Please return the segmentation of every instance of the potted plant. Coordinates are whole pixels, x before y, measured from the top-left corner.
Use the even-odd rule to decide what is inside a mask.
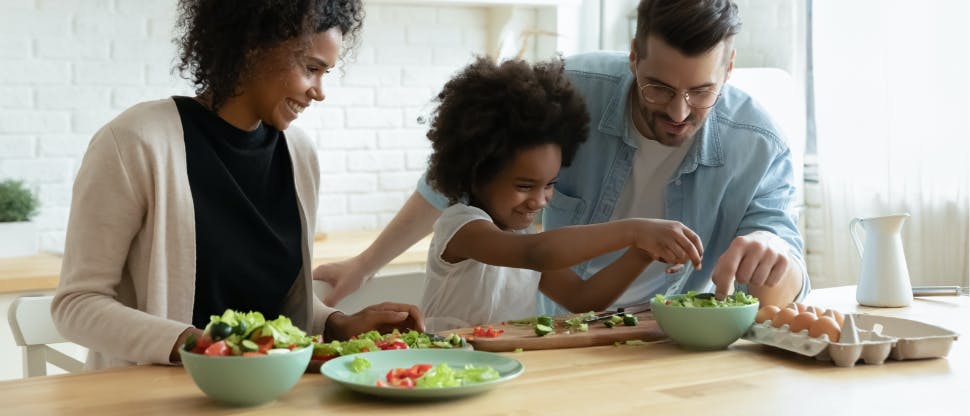
[[[12,180],[0,181],[0,258],[5,257],[24,256],[36,254],[37,248],[36,225],[29,220],[36,214],[39,205],[39,201],[30,189],[26,187],[22,181]]]

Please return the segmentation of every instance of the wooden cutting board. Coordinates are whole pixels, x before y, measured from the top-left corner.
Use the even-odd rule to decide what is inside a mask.
[[[467,341],[477,350],[495,352],[502,352],[513,351],[517,349],[529,350],[557,349],[609,345],[630,340],[651,341],[665,339],[666,335],[661,330],[649,311],[634,314],[640,319],[637,326],[627,326],[621,325],[611,328],[606,327],[602,321],[590,322],[588,332],[567,332],[563,321],[575,315],[557,317],[555,332],[541,337],[537,336],[532,325],[492,324],[494,329],[504,329],[504,333],[495,338],[477,337],[472,336],[473,328],[464,328],[448,331],[456,333],[464,337],[473,337]]]

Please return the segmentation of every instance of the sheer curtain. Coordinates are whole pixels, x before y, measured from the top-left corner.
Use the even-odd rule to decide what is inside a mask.
[[[818,164],[827,232],[821,251],[824,255],[822,274],[831,280],[819,285],[856,284],[861,263],[847,230],[852,217],[907,212],[912,215],[903,228],[903,242],[913,285],[947,284],[967,286],[968,268],[970,153],[970,1],[963,0],[931,0],[920,2],[897,0],[816,0],[813,4],[813,40]]]

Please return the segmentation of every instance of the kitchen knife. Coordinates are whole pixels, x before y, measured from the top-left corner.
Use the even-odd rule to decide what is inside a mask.
[[[615,310],[616,311],[606,311],[583,321],[587,323],[608,319],[613,316],[621,316],[624,314],[634,314],[650,310],[650,302],[637,304]]]
[[[913,286],[912,291],[914,297],[939,296],[956,296],[969,294],[967,288],[962,288],[959,286]]]

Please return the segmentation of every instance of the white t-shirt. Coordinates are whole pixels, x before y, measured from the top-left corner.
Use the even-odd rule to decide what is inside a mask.
[[[475,220],[493,221],[488,214],[478,208],[462,204],[456,204],[445,209],[434,225],[434,234],[429,247],[425,288],[421,305],[428,332],[437,332],[457,328],[532,317],[537,314],[537,298],[540,275],[538,271],[489,265],[469,258],[454,264],[442,259],[442,254],[455,233],[468,223]]]
[[[629,136],[639,144],[636,152],[631,175],[626,182],[613,213],[611,220],[630,218],[664,218],[665,210],[665,188],[682,162],[692,144],[692,138],[686,141],[679,147],[666,146],[645,137],[635,128],[632,120],[628,114]],[[669,284],[668,280],[680,275],[666,276],[665,269],[669,266],[660,262],[652,262],[612,306],[621,307],[644,302],[654,294],[663,291]],[[615,256],[594,262],[592,272],[597,271],[611,263]]]

